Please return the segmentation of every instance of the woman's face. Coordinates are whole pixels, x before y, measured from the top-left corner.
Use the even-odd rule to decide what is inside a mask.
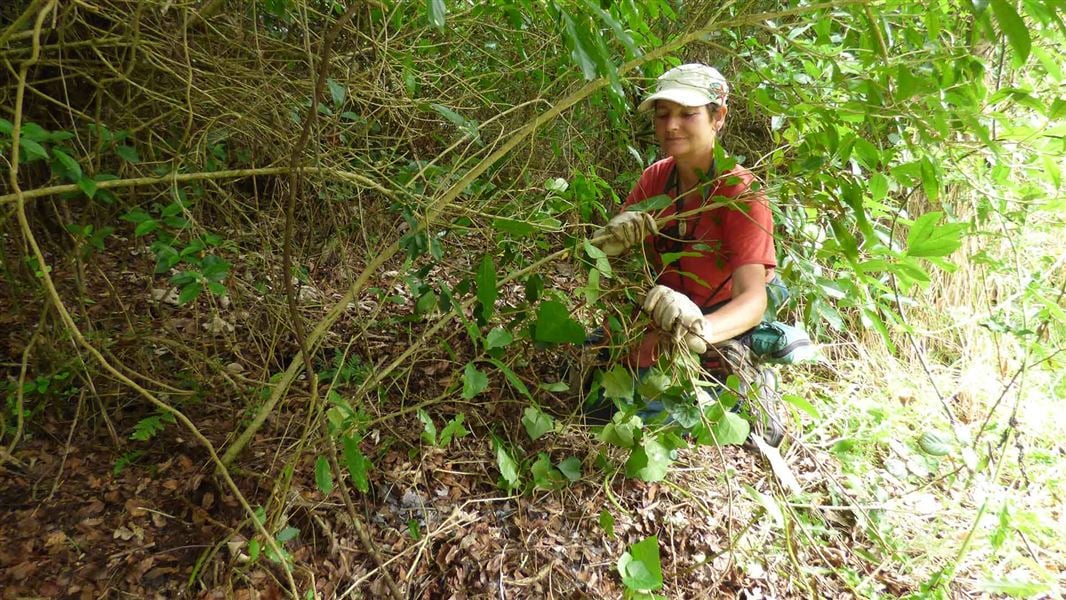
[[[712,114],[707,106],[688,107],[668,100],[657,100],[655,106],[654,115],[656,136],[663,153],[676,159],[702,162],[710,156],[715,144],[717,131],[723,126],[726,111],[724,107],[718,109]]]

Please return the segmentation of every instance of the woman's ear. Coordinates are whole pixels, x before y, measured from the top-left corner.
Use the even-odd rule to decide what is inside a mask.
[[[728,112],[728,106],[724,105],[718,109],[716,116],[715,126],[717,132],[720,132],[724,127],[726,116]]]

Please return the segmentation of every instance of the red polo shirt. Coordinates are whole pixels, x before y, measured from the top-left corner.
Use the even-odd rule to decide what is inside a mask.
[[[661,269],[657,282],[685,294],[699,306],[706,308],[732,298],[732,271],[746,264],[762,264],[768,268],[767,281],[772,278],[772,270],[776,265],[776,255],[773,237],[773,221],[768,200],[762,191],[750,191],[750,185],[756,179],[748,169],[738,166],[718,176],[710,192],[702,199],[696,191],[689,194],[682,201],[681,213],[692,210],[706,203],[728,202],[729,204],[685,218],[684,230],[674,230],[672,224],[666,224],[657,239],[649,235],[644,246],[661,268],[664,254],[680,252],[685,254]],[[645,170],[627,198],[624,208],[663,193],[675,199],[676,189],[665,189],[676,161],[671,157],[657,162]],[[676,200],[667,207],[651,213],[658,219],[676,213]],[[680,238],[676,244],[671,243],[671,238]]]

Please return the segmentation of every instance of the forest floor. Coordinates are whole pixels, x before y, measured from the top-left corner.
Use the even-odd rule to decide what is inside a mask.
[[[572,455],[582,463],[582,477],[559,490],[504,494],[491,434],[518,439],[524,402],[499,387],[471,401],[449,396],[427,408],[427,416],[440,426],[461,412],[471,433],[441,448],[425,439],[425,424],[411,412],[373,427],[362,444],[373,465],[367,494],[351,491],[385,569],[409,598],[619,598],[624,594],[616,564],[633,542],[658,535],[667,598],[898,597],[940,588],[952,597],[1010,596],[1059,598],[1066,571],[1064,488],[1066,484],[1066,424],[1051,398],[1018,416],[1020,438],[1002,447],[955,448],[939,458],[920,452],[917,437],[941,419],[939,402],[916,374],[890,359],[840,353],[833,366],[794,367],[783,372],[785,391],[807,398],[818,417],[794,412],[783,454],[804,490],[800,495],[785,495],[762,457],[735,446],[683,448],[665,480],[656,484],[627,479],[613,467],[625,460],[573,417],[574,399],[546,394],[542,405],[558,419],[554,434],[523,445],[529,456],[544,452],[556,463]],[[284,571],[264,554],[252,559],[249,519],[232,493],[218,482],[206,451],[177,426],[164,424],[144,443],[127,439],[151,413],[121,388],[101,399],[53,372],[51,396],[28,403],[34,417],[11,462],[0,469],[0,598],[272,598],[286,595]],[[385,579],[354,530],[337,492],[325,496],[316,480],[314,453],[305,452],[306,388],[301,383],[242,455],[233,477],[252,505],[270,508],[265,517],[292,558],[297,585],[324,598],[388,597]],[[182,407],[216,448],[224,447],[244,425],[250,401],[216,378]],[[447,388],[455,365],[448,361],[415,359],[400,404],[408,407]],[[130,328],[196,342],[179,311],[127,299],[119,314],[156,315]],[[199,359],[157,352],[157,372],[181,373]],[[956,393],[957,431],[974,431],[983,415],[978,407],[961,407]],[[8,322],[10,356],[21,355],[19,328],[33,325]],[[225,356],[218,339],[199,342],[200,351]],[[395,356],[403,345],[394,340],[377,343],[384,354]],[[92,307],[102,328],[107,309],[103,303]],[[130,295],[151,296],[132,278]],[[386,414],[387,397],[376,408]]]

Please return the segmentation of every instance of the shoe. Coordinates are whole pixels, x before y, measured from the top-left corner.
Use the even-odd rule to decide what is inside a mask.
[[[746,405],[750,414],[752,426],[751,433],[757,434],[770,446],[776,448],[782,443],[785,432],[785,428],[776,410],[779,399],[777,374],[769,368],[763,367],[759,369],[753,385],[756,392]],[[744,446],[748,449],[755,449],[753,442],[749,439]]]

